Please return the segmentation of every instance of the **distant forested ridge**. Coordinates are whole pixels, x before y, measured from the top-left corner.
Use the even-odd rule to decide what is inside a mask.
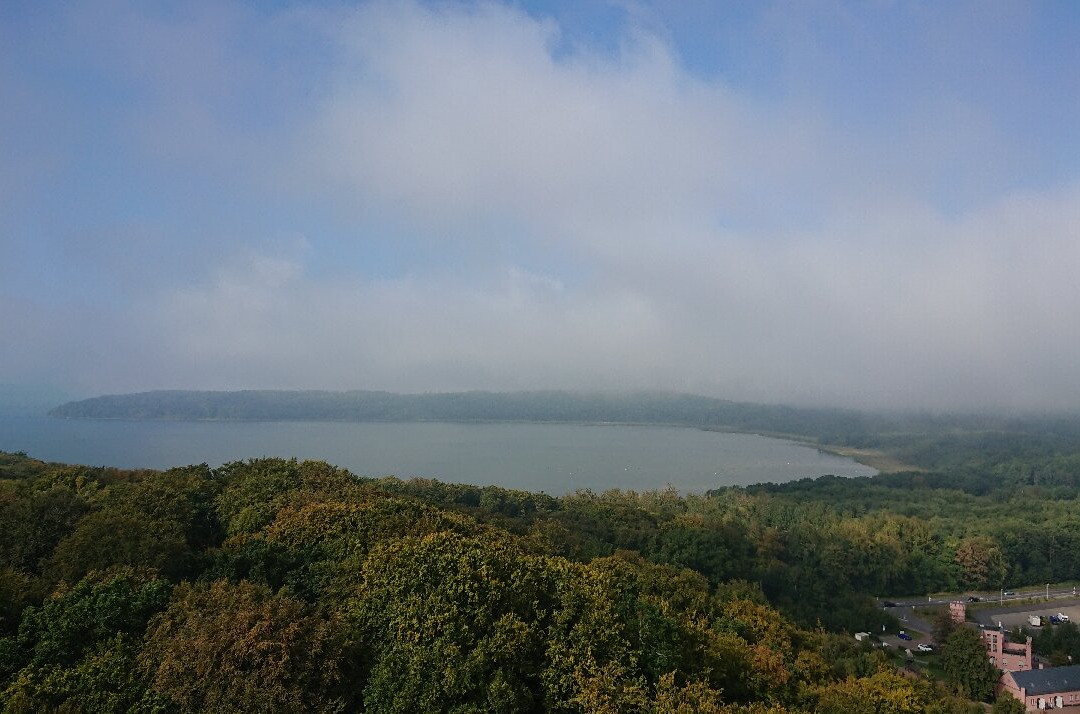
[[[175,390],[104,396],[63,404],[49,413],[55,417],[78,418],[250,420],[321,420],[401,422],[416,421],[491,421],[592,422],[671,424],[802,434],[816,434],[824,431],[857,432],[880,429],[879,419],[863,413],[834,409],[805,409],[782,406],[750,404],[688,394],[647,392],[627,393],[586,393],[547,391],[501,393],[481,391],[449,393],[402,394],[379,391],[293,391],[271,390],[222,391],[183,391]]]

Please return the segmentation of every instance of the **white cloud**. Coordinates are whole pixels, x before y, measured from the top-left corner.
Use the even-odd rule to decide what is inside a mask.
[[[407,390],[615,386],[704,390],[736,398],[887,406],[1068,408],[1080,395],[1074,360],[1080,333],[1069,313],[1080,297],[1073,275],[1080,261],[1079,187],[1051,198],[1011,198],[956,222],[930,216],[907,224],[914,237],[904,242],[889,238],[904,215],[885,215],[845,230],[882,233],[873,250],[860,250],[862,235],[798,236],[778,245],[735,243],[636,267],[634,280],[609,277],[568,287],[558,278],[510,266],[485,278],[423,275],[388,280],[316,280],[295,263],[269,272],[260,266],[280,264],[265,257],[169,299],[161,339],[175,358],[170,370],[183,373],[185,363],[202,366],[191,375],[196,385],[213,375],[217,386],[378,387]]]
[[[141,292],[138,302],[117,308],[91,301],[78,315],[65,305],[37,306],[59,330],[90,341],[74,322],[99,314],[117,342],[146,357],[139,363],[93,352],[83,369],[111,391],[162,386],[380,388],[405,390],[612,387],[672,388],[757,400],[946,408],[1080,406],[1079,329],[1069,310],[1080,301],[1080,182],[1037,191],[991,190],[1002,164],[986,151],[1008,134],[961,97],[916,103],[894,124],[849,126],[802,95],[763,99],[685,71],[674,49],[642,26],[629,29],[617,54],[564,46],[557,23],[501,4],[429,5],[386,2],[326,11],[308,8],[267,15],[206,10],[178,22],[149,22],[153,39],[127,51],[150,56],[133,79],[159,87],[123,114],[148,167],[185,176],[202,171],[228,190],[221,202],[267,203],[293,217],[279,234],[302,231],[308,238],[285,243],[241,221],[220,230],[219,265]],[[316,37],[322,63],[306,59],[274,85],[290,37]],[[951,206],[938,188],[969,176],[974,187]],[[155,230],[156,241],[175,242],[195,229],[182,222]],[[393,268],[365,265],[396,249],[401,255]],[[236,40],[239,26],[252,31],[254,49]],[[265,119],[257,122],[249,112],[270,99]],[[0,369],[21,363],[0,351]],[[195,70],[184,64],[193,48],[199,48]],[[136,6],[129,22],[148,24]]]

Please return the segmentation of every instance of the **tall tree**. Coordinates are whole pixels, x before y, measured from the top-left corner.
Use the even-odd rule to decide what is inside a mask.
[[[983,535],[965,539],[958,545],[954,559],[961,571],[961,580],[965,585],[978,588],[999,588],[1004,581],[1007,570],[1007,564],[999,546],[993,538]]]
[[[944,645],[943,664],[947,679],[958,693],[973,699],[988,701],[992,695],[999,676],[998,672],[990,662],[982,638],[976,630],[970,627],[959,627],[949,636]]]
[[[941,609],[932,621],[932,635],[936,643],[945,643],[949,637],[960,625],[953,620],[951,612],[947,609]]]

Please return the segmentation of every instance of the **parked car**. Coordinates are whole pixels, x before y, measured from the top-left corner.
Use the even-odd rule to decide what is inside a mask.
[[[928,653],[934,651],[933,647],[925,643],[921,643],[916,648],[919,652]]]
[[[887,608],[893,607],[897,607],[898,606],[896,602],[886,600],[882,602],[882,607]]]
[[[1059,612],[1056,616],[1062,623],[1066,623],[1070,622],[1070,617],[1063,613]]]
[[[903,640],[909,641],[912,640],[912,637],[904,631],[900,631],[898,634],[898,637]]]
[[[972,603],[981,601],[981,598],[978,596],[969,596],[967,600]]]

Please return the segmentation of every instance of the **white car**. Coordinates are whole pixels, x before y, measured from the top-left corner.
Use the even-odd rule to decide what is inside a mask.
[[[1057,617],[1060,621],[1064,623],[1068,623],[1070,620],[1069,616],[1059,612],[1058,614],[1057,612]]]
[[[932,652],[934,651],[932,646],[927,644],[923,643],[917,646],[917,651],[925,653]]]

